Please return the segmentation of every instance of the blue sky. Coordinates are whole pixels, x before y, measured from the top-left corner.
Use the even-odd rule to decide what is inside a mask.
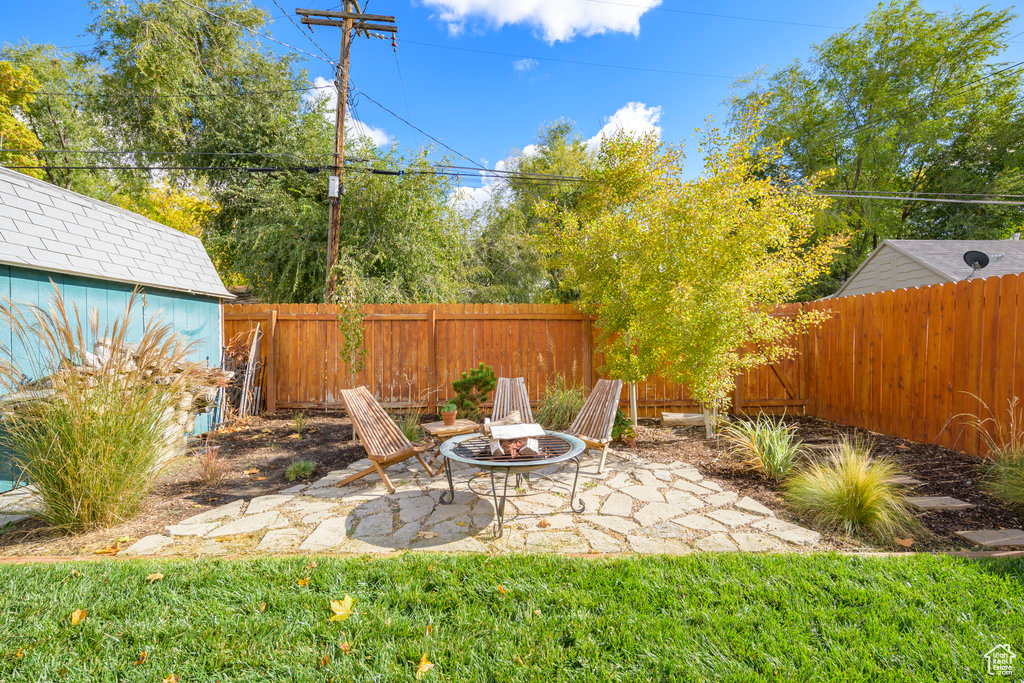
[[[769,71],[808,55],[811,47],[841,28],[860,22],[878,2],[854,0],[826,3],[805,0],[772,4],[750,0],[691,1],[675,0],[369,0],[368,12],[396,15],[400,29],[398,59],[386,41],[358,39],[353,49],[352,76],[355,86],[467,156],[491,166],[532,142],[543,125],[562,118],[573,120],[584,137],[596,135],[604,126],[659,127],[663,139],[688,140],[708,115],[723,120],[723,103],[735,78],[762,69]],[[0,28],[0,42],[32,41],[77,47],[91,42],[83,32],[91,16],[84,0],[48,0],[43,4],[14,0]],[[369,130],[404,147],[418,147],[430,141],[367,101],[356,99],[356,115]],[[286,18],[272,0],[254,0],[273,16],[270,35],[312,53],[320,54],[307,37]],[[311,37],[331,56],[337,55],[339,30],[317,27]],[[338,6],[340,0],[276,0],[289,13],[297,6],[325,9]],[[957,3],[937,1],[923,3],[929,10],[974,9],[984,2]],[[311,77],[331,78],[331,67],[321,60],[304,58]],[[1006,60],[1024,60],[1024,34],[1012,42]],[[578,62],[660,70],[648,71],[582,64]],[[1013,26],[1024,32],[1024,20],[1017,19]],[[699,161],[692,158],[690,171],[697,172]],[[272,49],[284,52],[285,47],[267,42]]]

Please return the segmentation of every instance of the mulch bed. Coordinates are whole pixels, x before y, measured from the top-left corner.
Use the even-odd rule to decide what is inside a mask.
[[[923,484],[908,488],[908,495],[950,496],[974,504],[974,508],[963,510],[934,511],[920,514],[919,518],[928,532],[928,537],[915,538],[911,551],[978,549],[955,535],[955,531],[981,529],[1024,528],[1024,515],[1009,510],[982,490],[984,460],[939,446],[910,441],[830,422],[816,417],[792,416],[785,420],[797,426],[797,437],[811,448],[811,453],[823,453],[826,446],[845,434],[858,434],[868,438],[876,455],[889,458],[900,466],[905,474],[920,480]],[[727,452],[721,444],[704,438],[704,428],[664,429],[640,425],[636,452],[642,457],[663,462],[680,459],[690,461],[706,476],[717,479],[742,495],[746,495],[778,511],[782,517],[810,526],[807,520],[803,520],[789,511],[776,483],[759,473],[745,469],[739,458]],[[841,547],[857,545],[856,541],[834,533],[823,532],[826,540]],[[895,544],[891,549],[900,550]]]

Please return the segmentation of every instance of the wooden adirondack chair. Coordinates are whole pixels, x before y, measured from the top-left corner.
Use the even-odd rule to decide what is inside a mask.
[[[498,378],[494,398],[494,405],[492,410],[491,421],[497,421],[505,417],[517,410],[523,423],[533,423],[534,419],[531,410],[525,379],[521,377],[513,378],[503,378]]]
[[[355,433],[365,449],[371,463],[370,467],[337,483],[339,487],[374,472],[378,473],[389,492],[394,493],[394,488],[385,471],[387,467],[415,456],[430,476],[435,476],[438,472],[431,468],[421,454],[428,447],[412,444],[365,386],[340,391],[342,402],[348,415],[352,422]]]
[[[598,473],[603,472],[611,438],[612,431],[622,389],[623,382],[619,380],[606,380],[602,379],[597,382],[580,411],[567,431],[582,440],[587,447],[602,451],[601,459],[598,468]]]

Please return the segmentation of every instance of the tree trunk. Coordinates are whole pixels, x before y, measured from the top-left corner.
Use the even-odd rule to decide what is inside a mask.
[[[638,425],[637,389],[635,382],[629,382],[630,419],[634,427]]]

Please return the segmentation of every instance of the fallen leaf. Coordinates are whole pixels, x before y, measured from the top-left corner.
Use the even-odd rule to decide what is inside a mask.
[[[257,610],[261,613],[265,612],[267,603],[265,601],[261,601],[257,606]]]
[[[428,571],[430,572],[434,572],[435,570],[435,565],[431,565],[428,567]]]
[[[16,658],[20,660],[24,658],[24,652],[22,648],[19,648],[14,654]]]
[[[243,471],[243,474],[249,475],[258,474],[260,469],[256,468],[251,468]]]
[[[103,554],[116,555],[120,550],[119,544],[116,543],[114,544],[95,551],[95,554]]]
[[[907,548],[911,547],[914,543],[914,539],[910,538],[895,538],[895,542],[899,545]]]
[[[905,450],[910,450],[910,447],[904,444],[899,444],[896,446],[898,449]]]
[[[318,564],[315,560],[311,560],[305,567],[306,570],[313,569],[311,568],[315,568],[319,565]]]
[[[506,591],[504,588],[501,584],[498,584],[497,589],[497,591],[503,595],[507,594],[506,593]]]
[[[459,521],[455,523],[458,526],[467,526],[467,523],[464,521]]]
[[[353,612],[352,608],[353,600],[350,595],[346,594],[343,600],[334,600],[330,601],[330,608],[333,613],[329,621],[343,621],[349,618]]]
[[[254,477],[254,480],[257,481],[264,481],[268,478],[265,476],[257,476],[259,477]]]
[[[426,628],[426,634],[429,635],[430,635],[432,630],[432,626],[428,624]]]
[[[421,531],[417,532],[417,537],[424,539],[430,539],[434,538],[438,536],[438,532],[428,531]]]
[[[73,611],[71,615],[71,625],[76,626],[87,617],[87,610],[78,609]]]
[[[538,522],[538,527],[543,528],[547,528],[551,526],[550,524],[551,523],[546,520],[542,520]]]
[[[428,661],[426,652],[425,651],[417,667],[415,676],[416,680],[422,680],[427,673],[434,667],[434,664]]]
[[[330,656],[325,654],[319,661],[319,663],[321,667],[325,667],[329,665],[330,661]]]
[[[126,536],[125,536],[115,539],[115,543],[126,543],[130,542],[135,539],[132,537]]]
[[[293,434],[289,434],[287,438],[294,439],[301,439],[301,434],[297,433],[291,433]]]
[[[164,578],[164,574],[158,572],[156,573],[150,574],[146,576],[146,580],[151,584]]]
[[[179,679],[177,675],[171,672],[168,676],[163,679],[162,683],[178,683]]]
[[[310,582],[309,578],[307,577],[308,578],[304,578],[297,580],[297,584],[300,586],[308,586]]]
[[[141,651],[138,658],[134,663],[136,665],[140,665],[144,663],[147,659],[147,651]]]
[[[346,641],[340,645],[340,649],[347,655],[350,651],[350,644]]]
[[[534,615],[539,617],[542,613],[541,614],[541,610],[537,609],[534,610]]]
[[[525,664],[518,654],[515,657],[515,659],[520,665],[525,667]]]

